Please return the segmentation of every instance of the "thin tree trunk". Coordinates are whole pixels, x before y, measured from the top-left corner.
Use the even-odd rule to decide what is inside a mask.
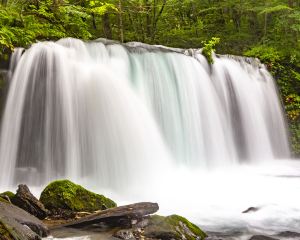
[[[119,28],[120,40],[123,44],[124,40],[124,33],[123,24],[122,7],[122,0],[119,0]]]
[[[164,0],[163,3],[163,4],[159,12],[160,13],[158,13],[153,25],[152,33],[151,37],[152,41],[154,41],[156,33],[157,28],[157,24],[164,10],[166,3],[167,0]]]
[[[103,24],[103,31],[106,38],[111,39],[112,39],[112,32],[110,24],[109,14],[107,13],[102,16]]]

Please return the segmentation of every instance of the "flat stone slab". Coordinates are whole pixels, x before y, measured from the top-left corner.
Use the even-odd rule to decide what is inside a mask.
[[[110,225],[117,225],[123,222],[126,224],[131,222],[131,220],[136,220],[141,219],[145,216],[152,214],[158,211],[159,207],[157,203],[143,202],[117,207],[108,209],[86,216],[81,218],[77,220],[71,221],[64,224],[56,225],[49,228],[54,229],[64,227],[70,227],[77,228],[84,227],[90,225],[102,223]]]

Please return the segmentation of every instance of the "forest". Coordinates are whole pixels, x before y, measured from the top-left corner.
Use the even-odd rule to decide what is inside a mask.
[[[257,57],[266,65],[277,81],[289,123],[291,141],[294,154],[299,156],[300,152],[300,0],[267,0],[263,1],[251,0],[106,0],[2,0],[0,7],[0,37],[1,59],[6,61],[15,47],[28,47],[37,41],[54,40],[67,37],[79,38],[85,40],[93,40],[99,38],[113,39],[122,42],[136,41],[182,48],[215,48],[218,54],[230,54]]]

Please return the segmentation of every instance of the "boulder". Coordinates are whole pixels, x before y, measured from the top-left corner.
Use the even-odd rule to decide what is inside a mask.
[[[41,195],[40,200],[49,211],[55,212],[61,209],[66,210],[70,210],[76,212],[91,212],[99,210],[104,210],[109,208],[116,207],[116,203],[110,199],[105,197],[105,196],[94,193],[68,180],[59,180],[51,183],[42,191]]]
[[[40,201],[30,192],[28,187],[25,185],[20,184],[18,187],[17,193],[11,198],[11,202],[15,205],[23,209],[34,216],[35,216],[40,219],[44,219],[48,216],[48,211]]]
[[[205,239],[207,236],[199,227],[194,224],[190,222],[185,218],[178,215],[173,215],[165,217],[157,215],[154,215],[150,217],[148,225],[144,229],[144,236],[148,238],[166,240],[180,240],[184,239],[189,240]]]
[[[7,202],[0,202],[0,232],[4,235],[8,236],[7,239],[10,239],[9,236],[16,240],[22,240],[41,239],[41,237],[46,237],[49,233],[47,228],[40,220],[21,209]]]
[[[7,198],[12,199],[15,195],[15,194],[9,191],[7,191],[2,193],[1,192],[0,197],[4,198],[9,197]]]

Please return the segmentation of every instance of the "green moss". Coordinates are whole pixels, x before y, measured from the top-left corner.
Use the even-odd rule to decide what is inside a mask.
[[[8,201],[0,196],[0,202],[10,203]]]
[[[1,192],[0,197],[7,196],[11,199],[14,198],[15,194],[9,191],[7,191],[2,193]]]
[[[173,215],[166,217],[166,221],[173,225],[177,226],[181,224],[178,224],[181,222],[186,225],[191,232],[195,235],[201,237],[201,239],[204,239],[207,235],[197,226],[189,221],[185,218],[181,216],[177,215]]]
[[[150,225],[155,226],[158,228],[154,230],[160,232],[160,230],[164,232],[168,231],[173,233],[177,240],[181,239],[184,235],[184,238],[188,240],[205,239],[207,236],[200,228],[183,217],[178,215],[172,215],[165,217],[157,215],[153,215],[150,219]]]
[[[13,238],[5,226],[5,225],[0,222],[0,240],[13,240]]]
[[[90,212],[102,209],[113,208],[111,207],[116,207],[116,203],[102,195],[96,194],[92,192],[87,190],[81,186],[74,183],[68,180],[59,180],[51,183],[44,189],[41,195],[40,200],[48,210],[63,209],[70,210],[79,212],[80,211],[86,211]]]

